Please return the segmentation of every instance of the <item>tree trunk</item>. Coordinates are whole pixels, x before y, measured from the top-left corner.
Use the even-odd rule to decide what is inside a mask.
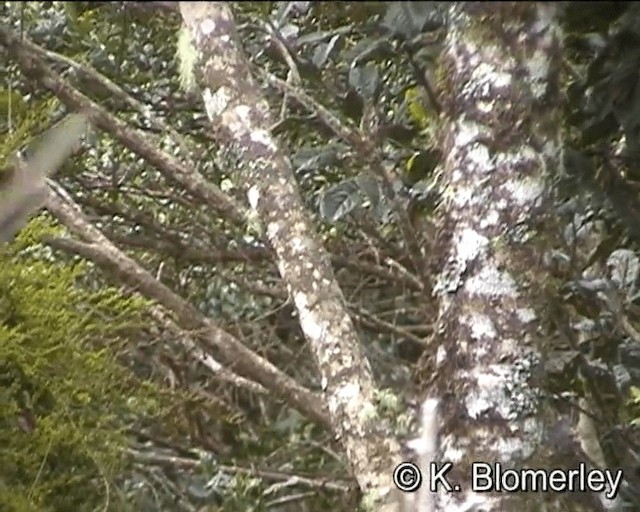
[[[297,309],[302,330],[313,351],[321,375],[323,392],[329,409],[334,432],[345,448],[347,459],[362,491],[373,496],[389,495],[391,483],[391,461],[398,458],[399,447],[378,415],[375,400],[375,388],[369,364],[362,350],[359,338],[345,307],[342,293],[334,277],[328,256],[310,222],[308,213],[304,209],[291,167],[268,128],[274,124],[267,103],[251,74],[240,45],[233,17],[228,4],[220,2],[180,2],[180,11],[198,55],[197,75],[208,115],[219,138],[238,159],[237,182],[246,192],[255,218],[248,220],[252,224],[258,222],[263,226],[269,243],[275,252],[279,270]]]
[[[586,460],[572,434],[569,416],[550,409],[530,380],[541,358],[540,331],[542,283],[545,278],[541,257],[552,243],[555,230],[549,214],[549,180],[561,165],[561,118],[558,71],[560,64],[562,39],[555,4],[531,3],[471,3],[452,4],[442,61],[443,92],[444,126],[442,130],[443,178],[446,192],[440,249],[441,272],[434,287],[440,301],[437,352],[423,359],[422,371],[436,378],[429,391],[441,398],[442,423],[440,440],[442,460],[454,462],[447,481],[460,487],[460,492],[439,492],[438,510],[528,511],[533,510],[602,510],[600,497],[593,493],[475,493],[471,486],[473,462],[500,463],[503,468],[575,468]]]

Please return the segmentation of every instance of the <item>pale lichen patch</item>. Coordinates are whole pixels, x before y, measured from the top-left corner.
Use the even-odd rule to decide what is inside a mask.
[[[516,315],[521,322],[525,324],[534,321],[537,317],[534,308],[520,308],[516,310]]]
[[[476,143],[470,150],[468,154],[468,160],[476,164],[479,171],[487,173],[492,171],[493,167],[491,163],[491,157],[488,149],[484,144]]]
[[[456,207],[463,207],[470,203],[474,197],[476,192],[474,188],[470,187],[460,187],[453,196],[453,201]]]
[[[473,314],[475,315],[470,315],[465,319],[467,324],[470,326],[472,339],[479,340],[486,338],[491,339],[496,337],[497,333],[493,322],[489,316],[482,314]]]
[[[257,186],[253,185],[249,188],[247,195],[250,206],[255,210],[257,208],[259,199],[260,197],[260,193]],[[273,224],[272,222],[270,225]]]
[[[463,120],[458,122],[458,128],[456,131],[455,147],[462,148],[476,140],[481,132],[479,125],[477,123],[465,120]]]
[[[476,106],[480,112],[487,113],[491,112],[495,106],[495,102],[493,101],[479,101]]]
[[[291,246],[292,252],[298,254],[303,253],[312,247],[313,243],[308,237],[304,236],[295,236],[291,242]],[[316,284],[319,276],[314,273],[313,277],[312,284]],[[310,263],[305,262],[306,266]]]
[[[298,310],[300,323],[303,330],[310,340],[312,342],[317,343],[322,341],[323,336],[326,331],[328,326],[319,318],[314,313],[309,307],[310,302],[308,295],[303,292],[296,292],[293,295],[296,306]]]
[[[465,289],[472,295],[495,297],[517,297],[517,292],[516,283],[507,271],[500,271],[493,265],[487,263],[478,274],[468,279],[465,285]]]
[[[214,32],[216,28],[216,23],[210,18],[206,18],[201,22],[200,26],[200,30],[203,35],[207,36]]]
[[[491,85],[501,88],[508,86],[511,82],[511,76],[507,73],[499,71],[495,66],[487,62],[481,62],[474,69],[470,78],[464,88],[462,94],[479,98],[486,98],[491,96]]]
[[[499,220],[499,213],[495,210],[490,210],[486,215],[480,222],[480,227],[484,229],[488,227],[494,226],[498,224]]]
[[[341,402],[345,403],[349,402],[358,397],[360,393],[360,389],[359,385],[355,382],[348,382],[338,387],[335,392],[336,398]]]
[[[508,180],[502,187],[507,190],[512,198],[517,204],[522,206],[530,204],[534,204],[543,196],[545,188],[543,182],[539,179],[528,177],[520,179]]]
[[[539,155],[537,151],[532,148],[529,144],[523,144],[506,151],[498,153],[495,158],[497,166],[525,166],[531,162],[535,162],[539,160]]]
[[[241,104],[234,107],[233,111],[234,115],[233,121],[229,123],[229,129],[236,135],[252,129],[250,114],[252,109],[249,106]]]
[[[489,401],[486,396],[483,395],[476,392],[470,392],[465,398],[465,404],[468,414],[470,418],[475,419],[484,413],[490,410],[492,406],[492,401]]]
[[[526,62],[527,69],[531,78],[530,85],[533,94],[536,99],[542,98],[545,94],[547,90],[547,82],[549,73],[550,61],[547,55],[542,52],[535,52]]]
[[[307,294],[306,294],[302,292],[298,292],[294,294],[294,300],[296,304],[297,307],[305,311],[306,313],[308,310],[308,306],[309,302]]]
[[[469,392],[465,398],[465,403],[468,415],[472,418],[477,418],[485,412],[491,410],[499,413],[502,417],[506,417],[510,409],[507,397],[504,390],[504,384],[506,379],[507,371],[504,365],[496,364],[488,368],[479,368],[469,376],[475,381],[476,387]]]
[[[536,441],[534,436],[521,436],[516,435],[508,437],[496,439],[493,449],[498,455],[498,459],[501,460],[508,461],[516,459],[526,459],[533,455],[538,446],[538,442]]]
[[[278,236],[278,234],[281,228],[281,224],[278,222],[269,222],[267,225],[267,235],[269,239],[273,239]]]
[[[471,228],[465,228],[459,236],[456,246],[456,253],[459,259],[463,262],[468,262],[474,260],[481,252],[485,250],[489,242],[487,238],[481,235]]]
[[[505,210],[509,207],[509,203],[503,198],[499,198],[494,204],[495,208],[498,210]]]
[[[205,107],[208,116],[211,120],[215,120],[220,114],[226,110],[231,100],[231,90],[227,87],[222,86],[217,89],[215,93],[212,93],[210,88],[205,88],[202,94]]]
[[[314,315],[308,310],[299,313],[300,323],[305,332],[310,339],[314,342],[320,342],[323,334],[326,330],[326,328],[318,322]]]
[[[516,339],[510,338],[504,338],[501,342],[500,350],[502,354],[510,354],[514,353],[517,349],[518,343]]]
[[[511,82],[511,74],[506,72],[500,72],[492,74],[494,79],[493,82],[496,87],[504,88],[509,86]]]
[[[250,123],[250,115],[252,108],[245,104],[239,104],[234,108],[234,112],[243,123],[249,125]]]
[[[456,493],[449,493],[442,495],[442,498],[440,502],[441,509],[450,512],[467,512],[478,511],[489,512],[494,510],[494,505],[499,504],[498,499],[484,494],[479,494],[472,491],[465,491],[463,502],[459,503],[457,502]]]
[[[251,132],[250,137],[253,142],[257,142],[267,147],[272,151],[276,151],[277,147],[272,137],[269,132],[263,129],[259,129]]]
[[[454,463],[460,462],[468,451],[450,442],[443,442],[442,445],[443,458]]]

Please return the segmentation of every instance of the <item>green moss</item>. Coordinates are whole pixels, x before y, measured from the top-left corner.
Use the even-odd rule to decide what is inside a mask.
[[[153,388],[142,386],[117,362],[115,348],[141,328],[145,302],[122,295],[117,289],[109,288],[97,292],[86,290],[80,285],[87,271],[86,265],[52,262],[45,247],[32,244],[38,233],[54,229],[42,219],[36,219],[13,244],[0,250],[0,447],[0,511],[92,511],[99,507],[109,510],[107,494],[114,478],[124,467],[123,451],[126,444],[123,418],[132,414],[152,414],[158,412]],[[134,393],[144,399],[138,401],[134,412],[128,400]]]

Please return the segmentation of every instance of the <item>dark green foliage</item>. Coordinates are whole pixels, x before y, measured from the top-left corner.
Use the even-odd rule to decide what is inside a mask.
[[[640,10],[636,4],[615,4],[616,7],[599,5],[592,7],[580,6],[581,12],[597,9],[600,15],[586,19],[570,6],[565,14],[567,24],[570,29],[569,46],[577,63],[576,72],[568,89],[570,103],[569,122],[581,130],[581,144],[590,145],[610,138],[620,130],[626,139],[626,152],[629,157],[640,151],[640,91],[638,87],[640,57]],[[598,19],[597,25],[592,25],[593,19]]]
[[[640,342],[638,334],[640,287],[637,256],[640,245],[640,10],[635,3],[593,2],[570,2],[564,5],[564,27],[567,33],[564,58],[567,99],[565,115],[565,169],[557,174],[556,191],[564,202],[557,212],[568,222],[565,232],[569,264],[560,286],[561,301],[549,308],[554,318],[552,332],[557,346],[548,356],[557,363],[549,385],[559,393],[562,386],[588,398],[594,409],[594,418],[608,465],[623,467],[630,481],[631,494],[624,496],[625,504],[636,510],[638,501],[637,457],[640,434],[637,423],[637,388],[640,383],[637,358]],[[591,233],[598,242],[591,246],[586,238],[575,235],[581,233]]]
[[[375,66],[370,63],[368,63],[363,66],[352,66],[348,75],[349,84],[364,101],[370,102],[375,100],[380,91],[380,76]]]
[[[389,30],[394,36],[410,39],[419,35],[424,31],[428,31],[435,30],[441,27],[444,22],[442,12],[444,7],[439,2],[427,1],[419,2],[395,2],[390,5],[385,15],[383,22],[383,26]]]

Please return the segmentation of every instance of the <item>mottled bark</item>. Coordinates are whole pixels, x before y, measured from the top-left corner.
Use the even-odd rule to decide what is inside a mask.
[[[251,74],[241,48],[229,5],[221,2],[180,2],[180,10],[198,54],[198,79],[208,115],[219,137],[238,158],[237,182],[245,188],[251,208],[265,228],[268,241],[275,252],[280,273],[296,306],[303,332],[311,347],[322,378],[322,385],[335,433],[343,444],[354,475],[363,491],[386,494],[390,486],[391,461],[399,450],[397,443],[386,435],[375,406],[375,389],[369,364],[362,351],[357,333],[345,307],[343,296],[334,277],[328,256],[310,222],[308,213],[303,208],[291,166],[268,128],[274,124],[267,103]]]
[[[443,422],[440,439],[443,459],[456,463],[448,476],[451,483],[460,485],[461,492],[439,494],[438,510],[600,510],[599,497],[589,493],[549,494],[472,493],[469,485],[471,462],[500,462],[510,468],[530,467],[546,469],[577,466],[585,458],[569,432],[570,420],[548,409],[530,382],[532,370],[540,359],[538,332],[541,307],[538,297],[545,275],[541,264],[545,241],[554,235],[541,226],[549,210],[549,178],[561,165],[560,117],[558,84],[561,38],[555,4],[475,3],[453,4],[442,61],[444,124],[442,139],[444,183],[446,188],[441,246],[442,271],[435,288],[441,303],[437,338],[438,348],[430,363],[437,374],[431,391],[442,398]]]

